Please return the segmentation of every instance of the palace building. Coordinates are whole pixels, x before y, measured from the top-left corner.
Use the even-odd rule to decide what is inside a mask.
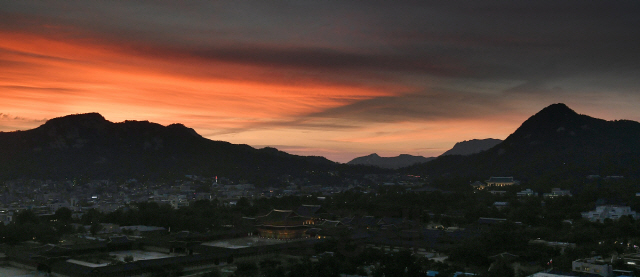
[[[519,185],[519,181],[513,179],[515,178],[511,177],[490,177],[490,179],[485,181],[488,187],[496,186],[499,187],[515,185]]]
[[[309,227],[308,225],[313,224],[313,220],[311,218],[302,216],[291,210],[274,210],[263,216],[256,217],[256,225],[260,237],[278,239],[296,239],[306,237],[305,233]]]

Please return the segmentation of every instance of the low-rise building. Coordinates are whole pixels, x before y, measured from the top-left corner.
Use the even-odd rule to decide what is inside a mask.
[[[637,218],[637,213],[631,210],[630,206],[605,205],[603,206],[597,206],[596,210],[582,213],[582,217],[589,220],[593,222],[604,222],[605,219],[617,220],[624,216],[630,216],[635,219]]]
[[[570,248],[575,248],[577,244],[573,243],[565,242],[549,241],[538,239],[534,240],[530,240],[528,243],[531,245],[544,245],[550,247],[559,249]]]
[[[170,205],[175,209],[178,209],[184,207],[188,207],[189,205],[189,201],[185,199],[181,199],[175,198],[170,200],[169,201]]]
[[[519,184],[519,181],[513,179],[515,178],[512,177],[490,177],[490,179],[485,181],[488,187],[489,186],[495,186],[499,187],[515,185]]]
[[[137,225],[133,225],[135,226],[121,226],[120,228],[122,232],[130,232],[134,235],[139,236],[143,236],[153,234],[165,234],[167,233],[167,229],[163,227],[151,226]]]
[[[7,225],[13,221],[13,212],[9,211],[1,211],[0,214],[0,222],[2,222],[2,224]]]
[[[274,209],[266,215],[256,217],[257,224],[256,226],[261,237],[279,239],[297,239],[305,236],[305,231],[310,228],[306,223],[311,223],[311,218],[301,216],[291,210],[276,210]]]
[[[526,189],[520,192],[516,193],[517,197],[526,197],[530,196],[537,197],[538,195],[538,193],[533,191],[534,190],[528,189]]]
[[[471,184],[471,185],[474,189],[479,190],[483,190],[486,186],[485,184],[479,181],[477,181]]]
[[[552,198],[564,196],[568,196],[571,197],[572,195],[570,191],[571,190],[563,190],[559,188],[553,188],[551,192],[552,193],[545,193],[544,192],[543,197],[548,198]]]
[[[572,271],[581,273],[592,274],[596,274],[605,277],[610,277],[614,276],[612,266],[606,263],[599,257],[592,257],[592,258],[577,260],[572,262]]]
[[[572,272],[564,272],[558,271],[553,269],[540,272],[527,276],[529,277],[547,277],[590,276],[594,276],[611,277],[616,276],[613,271],[612,266],[606,263],[600,256],[584,259],[580,259],[572,262]]]
[[[509,206],[508,202],[494,202],[493,205],[495,207],[499,210],[501,210]]]

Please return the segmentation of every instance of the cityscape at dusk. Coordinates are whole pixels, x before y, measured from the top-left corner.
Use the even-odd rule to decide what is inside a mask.
[[[375,152],[382,156],[408,154],[429,157],[441,155],[458,141],[489,138],[506,139],[528,116],[553,103],[565,103],[577,112],[609,120],[621,119],[640,120],[640,50],[640,3],[633,1],[286,1],[277,3],[256,1],[3,1],[0,10],[0,132],[32,129],[53,118],[71,114],[98,112],[110,121],[145,120],[162,124],[182,123],[207,138],[260,148],[269,146],[293,154],[323,156],[340,163]]]
[[[203,1],[0,0],[0,277],[181,277],[640,277],[640,1],[585,0],[309,1]]]

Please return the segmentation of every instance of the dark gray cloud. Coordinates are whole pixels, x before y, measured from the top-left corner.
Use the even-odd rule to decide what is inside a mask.
[[[238,127],[232,128],[222,128],[211,131],[206,131],[200,135],[206,136],[214,136],[239,133],[245,132],[249,130],[255,131],[256,130],[274,129],[281,128],[290,128],[306,130],[338,130],[357,129],[362,127],[362,125],[350,124],[338,121],[322,121],[322,118],[314,117],[302,117],[286,120],[276,120],[265,122],[260,122],[244,124]]]
[[[25,91],[47,91],[63,93],[68,92],[76,92],[79,90],[74,89],[58,87],[39,87],[19,86],[0,86],[0,89],[20,90]]]
[[[0,28],[6,30],[22,30],[59,38],[119,45],[124,51],[166,59],[186,60],[213,64],[221,62],[266,68],[266,80],[273,74],[288,75],[292,82],[302,78],[338,83],[349,82],[361,85],[400,83],[415,87],[415,92],[391,91],[396,95],[359,101],[285,122],[269,123],[310,128],[347,128],[352,127],[308,122],[315,118],[347,118],[360,121],[393,122],[410,119],[431,120],[471,117],[519,109],[513,101],[538,97],[553,104],[555,95],[571,95],[588,84],[593,88],[609,88],[617,93],[636,95],[639,87],[637,75],[640,71],[640,1],[550,1],[455,1],[293,1],[283,2],[247,1],[192,1],[188,2],[158,1],[105,2],[101,1],[9,1],[0,8]],[[471,82],[511,82],[515,84],[487,93],[461,87]],[[447,84],[427,84],[424,78]]]
[[[70,62],[77,62],[74,60],[57,57],[45,55],[31,53],[19,51],[16,51],[8,49],[0,48],[0,54],[7,55],[15,55],[25,57],[35,58],[47,60],[51,61]]]
[[[216,135],[238,133],[250,130],[281,128],[292,128],[304,130],[353,130],[361,128],[368,123],[392,123],[412,121],[436,121],[466,119],[472,118],[490,120],[488,119],[520,113],[519,107],[505,100],[506,96],[502,94],[482,94],[444,89],[440,88],[424,91],[409,93],[393,96],[376,97],[363,100],[286,120],[253,123],[234,128],[221,129],[206,135]],[[533,107],[533,111],[545,107],[543,106]],[[384,135],[384,132],[377,135]]]
[[[339,118],[360,121],[382,122],[389,123],[414,120],[423,121],[436,121],[450,119],[477,118],[486,118],[497,115],[513,113],[516,108],[512,106],[499,95],[482,94],[440,89],[427,92],[417,92],[394,96],[377,97],[307,115],[308,118]]]
[[[46,122],[48,120],[46,119],[35,119],[18,116],[13,115],[5,113],[0,113],[0,120],[5,121],[26,121],[38,123]]]
[[[254,45],[241,45],[243,46],[199,49],[191,49],[143,48],[137,49],[141,55],[161,56],[170,59],[191,59],[201,61],[237,63],[241,64],[266,67],[276,69],[291,69],[329,73],[338,71],[342,72],[357,71],[392,72],[403,72],[441,76],[461,77],[467,74],[466,70],[456,67],[452,61],[445,61],[436,56],[425,55],[421,56],[415,56],[399,54],[373,53],[361,53],[344,51],[326,48],[304,47],[278,47]]]
[[[523,78],[545,74],[551,69],[556,74],[571,74],[624,67],[640,69],[640,53],[636,49],[640,42],[640,4],[635,1],[401,1],[374,3],[369,1],[333,2],[298,1],[275,3],[256,1],[213,2],[209,1],[193,1],[189,3],[133,1],[122,2],[80,1],[43,2],[15,1],[4,4],[0,26],[52,33],[48,28],[73,26],[77,29],[57,33],[66,37],[86,38],[128,43],[143,50],[162,55],[219,60],[229,62],[255,64],[277,68],[290,66],[321,70],[359,70],[366,69],[481,78]]]

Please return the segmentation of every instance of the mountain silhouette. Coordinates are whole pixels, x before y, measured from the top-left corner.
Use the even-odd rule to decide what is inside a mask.
[[[406,154],[402,154],[398,156],[394,157],[380,157],[378,154],[374,153],[369,155],[361,157],[355,158],[346,164],[353,165],[363,165],[376,166],[381,168],[392,169],[397,169],[402,167],[406,167],[418,163],[423,163],[431,160],[435,158],[428,158],[420,156],[415,156]]]
[[[482,180],[490,176],[513,176],[518,179],[541,183],[552,183],[561,180],[584,180],[585,175],[621,175],[635,178],[639,177],[640,156],[640,123],[627,120],[606,121],[577,113],[564,104],[559,103],[548,106],[529,118],[516,130],[501,143],[486,151],[468,156],[441,156],[430,162],[410,167],[406,170],[413,172],[422,172],[436,178],[458,178]]]
[[[217,175],[256,181],[273,180],[284,174],[302,174],[307,171],[322,170],[338,170],[345,167],[321,157],[307,157],[291,155],[273,148],[256,149],[247,145],[240,145],[206,139],[182,124],[173,124],[166,126],[146,121],[127,121],[116,123],[108,121],[98,113],[91,113],[66,116],[49,120],[44,124],[32,130],[8,132],[0,132],[0,176],[5,179],[18,178],[58,179],[75,178],[102,178],[107,179],[130,178],[152,179],[165,178],[179,178],[187,174],[210,176]]]
[[[334,163],[322,157],[307,157],[288,154],[273,148],[256,149],[250,146],[210,140],[199,135],[192,129],[180,124],[162,125],[145,121],[128,121],[113,123],[96,113],[88,113],[55,118],[34,129],[24,131],[0,132],[0,179],[28,178],[60,180],[78,178],[115,180],[125,178],[152,179],[181,178],[186,174],[210,176],[218,175],[264,184],[277,182],[282,175],[315,176],[311,172],[345,171],[350,172],[370,171],[374,169]],[[586,175],[621,175],[632,178],[640,178],[640,123],[627,120],[608,121],[579,114],[563,104],[553,104],[533,115],[501,143],[485,151],[466,156],[456,155],[444,155],[424,163],[424,157],[404,155],[392,158],[383,158],[373,154],[363,158],[388,161],[407,160],[420,163],[400,169],[400,173],[409,173],[437,179],[483,180],[491,176],[512,176],[523,181],[553,184],[563,180],[583,180]]]
[[[442,154],[443,156],[450,155],[469,155],[481,152],[489,149],[502,142],[503,141],[499,139],[495,139],[490,138],[486,139],[474,139],[467,141],[457,142],[452,149],[447,151]]]
[[[435,159],[435,157],[427,157],[404,154],[394,157],[382,157],[375,153],[369,155],[355,158],[348,162],[349,165],[361,165],[374,166],[387,169],[398,169],[420,163],[424,163]],[[468,155],[484,151],[502,142],[502,140],[496,139],[485,139],[481,140],[477,139],[466,141],[456,143],[453,148],[442,154],[443,155]]]

